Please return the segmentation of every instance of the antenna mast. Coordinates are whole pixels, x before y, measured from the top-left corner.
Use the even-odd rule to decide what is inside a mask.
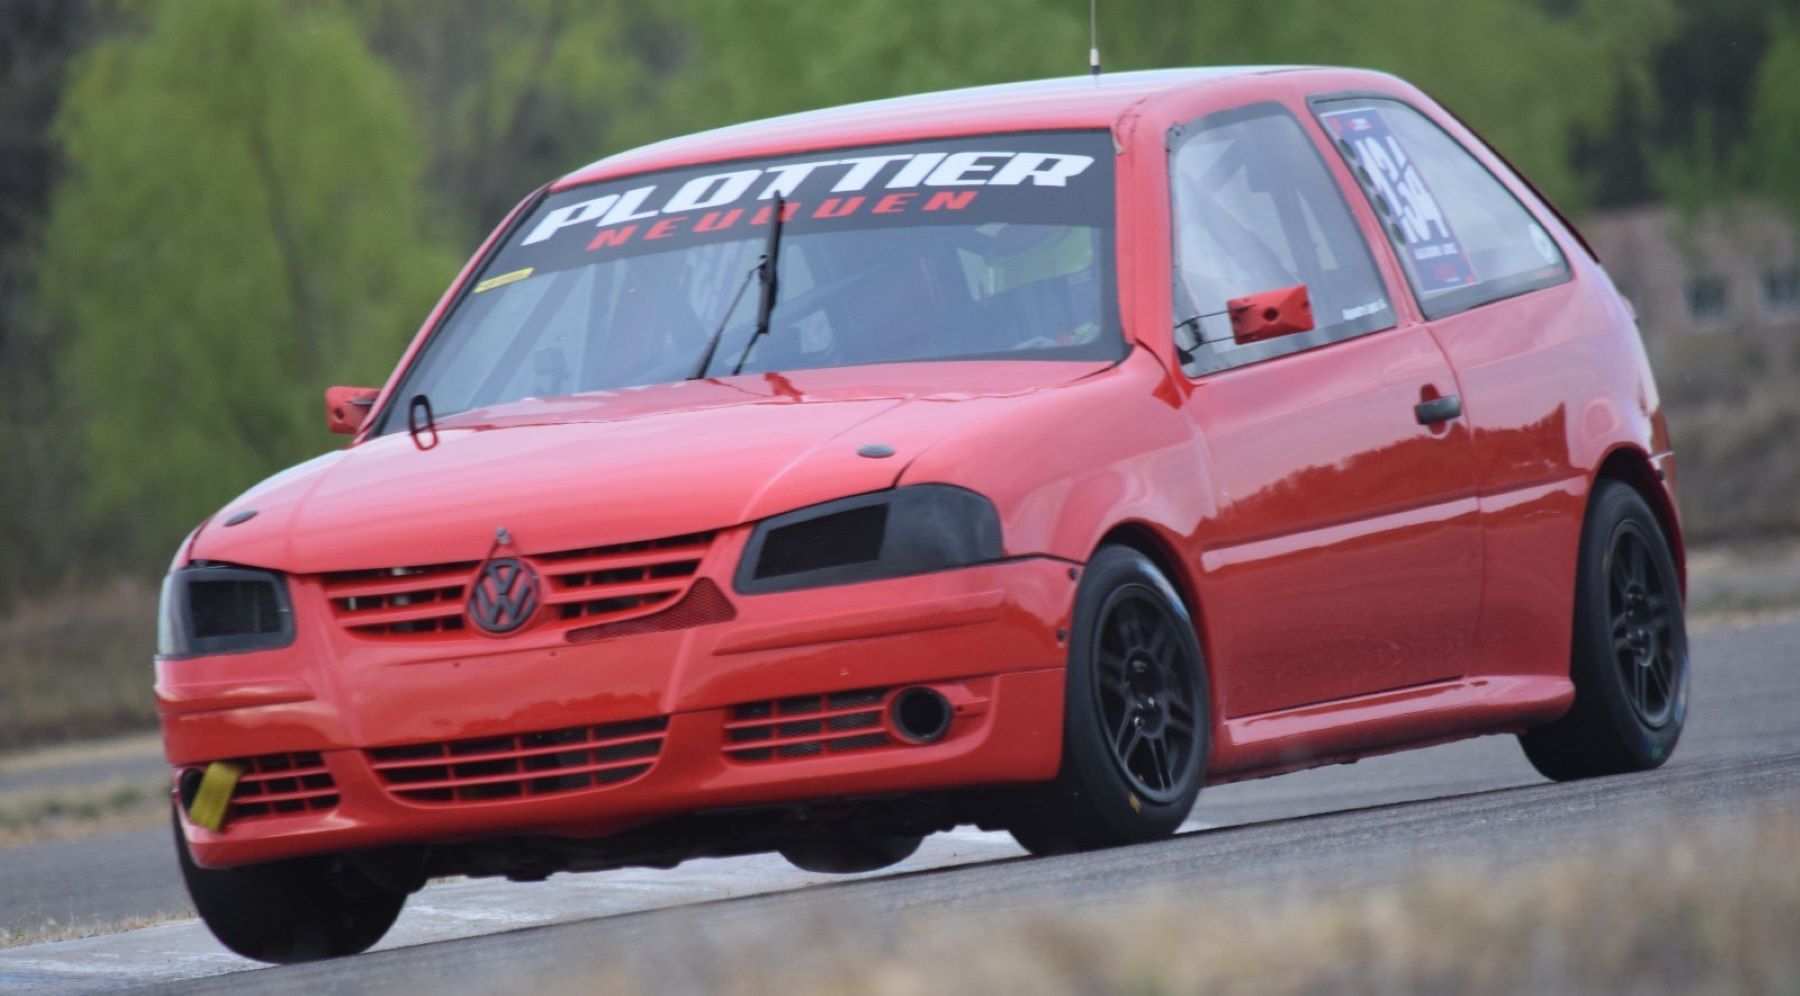
[[[1090,69],[1093,76],[1098,77],[1101,72],[1101,63],[1097,40],[1097,0],[1090,0]]]

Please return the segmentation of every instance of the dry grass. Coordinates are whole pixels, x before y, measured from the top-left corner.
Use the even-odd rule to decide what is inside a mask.
[[[0,848],[78,838],[109,832],[164,826],[168,820],[169,790],[166,782],[135,783],[116,781],[70,789],[23,791],[0,794]]]
[[[969,914],[917,913],[893,931],[836,910],[829,922],[784,922],[691,941],[681,960],[703,987],[741,996],[855,992],[904,996],[959,992],[1042,993],[1634,992],[1792,992],[1800,982],[1800,820],[1788,816],[1714,827],[1703,832],[1656,829],[1616,848],[1594,848],[1523,868],[1439,866],[1418,871],[1382,887],[1322,894],[1313,890],[1173,895],[972,918]],[[597,951],[594,964],[564,968],[552,992],[669,990],[667,977],[638,975]],[[765,957],[779,940],[782,959]]]
[[[108,585],[15,605],[0,622],[0,750],[100,736],[154,726],[152,691],[156,592],[145,583],[121,580]]]
[[[152,731],[121,736],[30,748],[18,752],[0,753],[0,784],[4,784],[6,776],[59,771],[75,768],[115,765],[131,766],[160,760],[163,755],[159,733]]]
[[[0,949],[69,940],[133,930],[179,920],[191,919],[195,914],[186,909],[147,916],[136,916],[114,921],[60,922],[52,918],[39,918],[0,925]]]

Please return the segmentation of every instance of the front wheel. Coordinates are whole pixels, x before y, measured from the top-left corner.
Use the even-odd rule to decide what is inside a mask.
[[[233,952],[258,961],[280,964],[309,961],[361,953],[379,941],[396,920],[407,894],[386,888],[343,860],[326,857],[296,859],[228,869],[207,869],[194,864],[178,816],[173,830],[183,877],[198,914],[215,937]]]
[[[781,855],[797,868],[810,872],[848,874],[878,870],[901,862],[917,851],[923,838],[916,835],[890,835],[868,836],[834,834],[796,840],[780,848]]]
[[[1200,789],[1209,745],[1210,720],[1205,670],[1193,623],[1172,585],[1146,556],[1127,547],[1107,546],[1092,558],[1078,586],[1066,681],[1063,759],[1056,781],[1024,791],[1009,828],[1017,841],[1034,854],[1057,853],[1155,840],[1172,835],[1191,810]]]
[[[1645,770],[1660,766],[1672,753],[1684,727],[1689,689],[1689,658],[1680,588],[1670,547],[1651,509],[1634,489],[1617,481],[1602,481],[1595,491],[1583,532],[1578,568],[1571,669],[1577,697],[1568,714],[1553,722],[1528,731],[1520,737],[1526,756],[1541,774],[1559,781]]]

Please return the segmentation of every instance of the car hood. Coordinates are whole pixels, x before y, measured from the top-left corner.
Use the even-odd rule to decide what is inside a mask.
[[[728,527],[820,501],[892,486],[911,459],[976,414],[1090,376],[1108,363],[980,361],[903,364],[764,374],[522,402],[445,417],[418,442],[403,429],[296,466],[255,486],[216,514],[194,540],[189,557],[308,573],[478,560],[489,552],[498,529],[505,526],[519,552],[533,554],[661,538]],[[873,459],[856,452],[866,445],[892,448],[893,456]]]

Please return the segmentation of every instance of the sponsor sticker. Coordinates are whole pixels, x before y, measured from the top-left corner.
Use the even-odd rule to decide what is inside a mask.
[[[1370,107],[1328,112],[1320,116],[1364,183],[1383,221],[1416,278],[1421,293],[1430,294],[1477,284],[1477,272],[1429,185],[1378,109]]]

